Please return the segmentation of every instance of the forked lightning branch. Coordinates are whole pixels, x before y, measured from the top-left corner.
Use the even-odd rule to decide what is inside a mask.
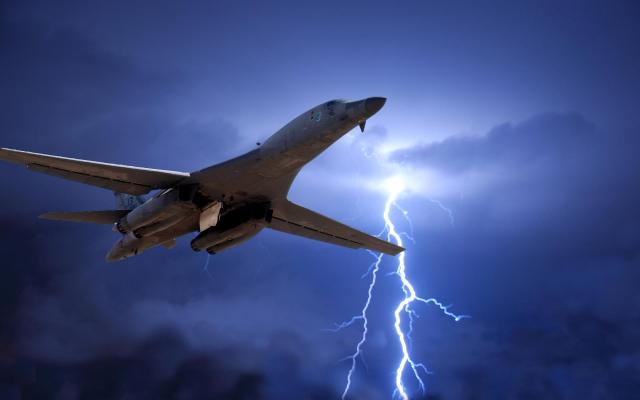
[[[409,392],[404,380],[407,374],[413,377],[424,394],[425,386],[423,375],[429,372],[424,364],[415,361],[409,350],[410,335],[413,329],[414,318],[417,314],[413,307],[418,303],[432,304],[438,307],[444,315],[458,321],[469,316],[453,314],[448,307],[434,298],[423,298],[418,295],[407,274],[406,257],[406,252],[401,252],[397,259],[397,266],[393,274],[399,278],[403,295],[402,299],[395,308],[392,319],[394,331],[401,349],[400,360],[394,370],[395,382],[394,396],[398,396],[404,400],[409,400]],[[377,282],[383,255],[379,253],[370,271],[371,278],[368,288],[366,301],[360,314],[343,323],[337,325],[335,332],[362,320],[363,327],[361,336],[353,354],[346,358],[350,360],[351,366],[347,374],[347,381],[342,394],[342,399],[346,399],[351,389],[356,369],[362,357],[363,347],[366,343],[369,326],[369,309],[374,291]],[[388,241],[393,241],[397,245],[403,247],[402,235],[397,229],[391,214],[394,208],[401,212],[405,218],[408,218],[408,213],[397,205],[396,201],[406,188],[403,179],[397,177],[387,180],[385,186],[388,192],[382,216],[385,224],[385,228],[382,234],[386,233]]]

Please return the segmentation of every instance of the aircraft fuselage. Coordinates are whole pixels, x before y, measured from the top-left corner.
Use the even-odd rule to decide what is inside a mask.
[[[159,244],[171,246],[177,237],[193,231],[201,231],[191,243],[192,248],[197,251],[219,252],[243,242],[256,234],[270,222],[273,203],[284,201],[295,177],[303,166],[352,129],[359,125],[364,129],[364,122],[384,105],[385,98],[373,97],[362,100],[350,102],[335,100],[321,104],[305,112],[287,124],[256,149],[236,158],[192,173],[189,178],[175,186],[161,191],[118,221],[116,228],[125,235],[113,247],[106,257],[111,261],[118,260],[136,255],[149,248]]]

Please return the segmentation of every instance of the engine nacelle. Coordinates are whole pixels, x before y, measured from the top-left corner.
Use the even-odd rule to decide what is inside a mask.
[[[215,253],[234,246],[252,237],[265,227],[271,216],[270,203],[257,203],[248,205],[230,211],[221,217],[217,225],[210,228],[202,232],[195,238],[191,241],[191,246],[194,251],[199,251],[206,250],[210,253]]]
[[[139,238],[144,229],[140,230],[140,228],[147,227],[161,222],[167,219],[175,219],[179,209],[186,209],[195,207],[192,203],[184,200],[181,195],[180,188],[176,189],[169,189],[150,199],[130,212],[116,223],[116,229],[123,234],[130,232],[134,232]]]
[[[245,241],[254,236],[265,227],[266,223],[263,221],[250,221],[237,226],[222,232],[218,231],[214,227],[202,233],[191,242],[192,250],[197,251],[206,250],[209,254],[214,254],[226,249],[230,248]]]
[[[132,231],[134,235],[138,238],[150,236],[168,229],[184,220],[185,216],[180,214],[164,219],[160,219],[155,222],[151,224],[145,225]]]
[[[142,243],[140,239],[135,236],[132,231],[126,234],[117,242],[114,245],[107,255],[107,260],[111,261],[115,261],[120,260],[137,255],[139,251],[140,244]]]

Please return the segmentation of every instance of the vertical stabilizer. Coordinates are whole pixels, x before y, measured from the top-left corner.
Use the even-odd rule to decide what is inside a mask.
[[[116,199],[116,205],[117,209],[124,210],[132,210],[141,205],[145,202],[145,198],[141,195],[133,195],[117,192],[113,192]]]

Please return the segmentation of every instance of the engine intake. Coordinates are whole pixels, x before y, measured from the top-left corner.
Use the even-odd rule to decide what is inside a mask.
[[[270,203],[254,203],[235,209],[229,211],[221,217],[217,225],[207,229],[191,241],[191,246],[194,251],[208,250],[211,254],[234,246],[258,233],[266,224],[271,218]]]

